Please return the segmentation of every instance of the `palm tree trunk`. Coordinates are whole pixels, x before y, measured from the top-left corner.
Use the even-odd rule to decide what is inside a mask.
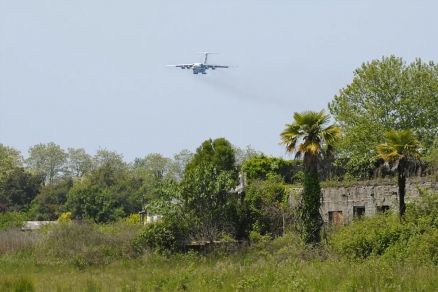
[[[319,211],[321,202],[320,201],[320,196],[321,192],[317,170],[317,156],[306,153],[304,157],[304,172],[303,195],[302,193],[303,198],[301,214],[301,219],[303,226],[302,236],[305,243],[308,244],[314,244],[320,242],[320,232],[322,225],[320,213]]]
[[[406,210],[405,195],[406,178],[405,165],[404,161],[400,161],[399,165],[398,166],[398,181],[399,201],[399,213],[400,219],[404,215]]]
[[[321,203],[320,198],[321,190],[320,188],[318,176],[316,172],[305,172],[304,177],[302,198],[303,198],[301,209],[301,219],[303,226],[303,234],[302,232],[303,239],[306,244],[312,244],[320,242],[320,232],[322,225],[320,213],[320,207]]]
[[[303,162],[304,170],[309,173],[317,173],[317,167],[318,157],[317,155],[313,155],[309,153],[306,153],[304,156]]]

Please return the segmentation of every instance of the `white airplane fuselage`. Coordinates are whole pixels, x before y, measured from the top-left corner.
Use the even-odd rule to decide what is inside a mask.
[[[201,73],[203,74],[207,74],[206,70],[211,69],[211,70],[215,70],[217,68],[225,68],[232,67],[234,66],[218,65],[212,64],[208,64],[207,61],[208,54],[217,54],[215,53],[204,52],[204,62],[202,63],[183,64],[169,65],[166,66],[180,67],[182,69],[192,69],[193,73],[193,74],[197,74]]]
[[[193,67],[192,68],[194,74],[203,73],[201,74],[206,74],[206,70],[209,69],[202,63],[194,63]]]

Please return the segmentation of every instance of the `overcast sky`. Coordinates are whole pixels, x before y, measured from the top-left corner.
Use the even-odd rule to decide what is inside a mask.
[[[26,158],[29,147],[41,143],[54,142],[64,148],[84,148],[93,155],[99,147],[123,154],[127,162],[156,152],[168,157],[184,149],[194,150],[206,139],[223,137],[242,149],[248,145],[265,154],[290,158],[278,144],[280,131],[293,120],[293,112],[327,109],[327,105],[340,90],[352,81],[353,71],[365,62],[394,54],[409,63],[419,56],[424,61],[438,61],[438,1],[242,1],[232,0],[210,1],[111,1],[107,0],[41,1],[0,0],[0,143],[19,149]],[[208,58],[210,63],[239,66],[234,68],[211,71],[206,75],[193,75],[191,71],[164,66],[169,64],[201,62],[203,57],[194,53],[201,51],[221,52]]]

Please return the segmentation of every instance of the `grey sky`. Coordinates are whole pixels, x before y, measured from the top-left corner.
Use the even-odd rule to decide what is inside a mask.
[[[78,1],[38,1],[0,0],[0,143],[14,147],[27,156],[28,148],[39,143],[55,142],[65,149],[83,147],[92,155],[100,147],[122,153],[127,161],[155,152],[169,157],[183,149],[194,151],[205,139],[223,137],[242,149],[247,145],[271,155],[282,156],[286,151],[277,143],[285,124],[292,122],[292,112],[327,108],[327,104],[340,89],[352,81],[353,72],[361,63],[393,54],[409,62],[420,56],[425,61],[438,60],[438,1],[240,1],[232,0],[210,1]],[[236,68],[208,71],[208,75],[193,75],[191,71],[164,66],[168,64],[200,62],[203,56],[193,52],[213,51],[221,54],[208,56],[211,63],[240,66]]]

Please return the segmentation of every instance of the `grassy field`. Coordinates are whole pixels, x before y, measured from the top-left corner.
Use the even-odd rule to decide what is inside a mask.
[[[139,225],[121,222],[104,225],[60,223],[45,227],[38,232],[24,232],[14,229],[0,231],[0,291],[206,291],[438,291],[438,193],[425,190],[421,193],[421,200],[408,205],[406,215],[401,219],[395,214],[388,213],[359,219],[347,226],[324,227],[324,241],[318,246],[303,246],[297,233],[289,233],[272,241],[268,236],[250,236],[252,242],[236,247],[235,243],[222,246],[209,253],[189,251],[184,253],[158,252],[145,247],[140,235],[144,229]]]
[[[93,265],[73,259],[67,259],[41,254],[44,248],[40,247],[29,248],[28,242],[21,251],[4,254],[0,259],[0,291],[438,291],[438,278],[437,267],[432,263],[412,263],[408,261],[394,261],[378,256],[372,256],[364,260],[348,260],[342,256],[335,256],[336,252],[330,250],[330,244],[311,249],[302,247],[297,236],[292,233],[272,241],[263,241],[237,251],[228,251],[221,249],[207,255],[192,252],[164,256],[151,253],[147,253],[135,258],[115,256],[113,261]]]

